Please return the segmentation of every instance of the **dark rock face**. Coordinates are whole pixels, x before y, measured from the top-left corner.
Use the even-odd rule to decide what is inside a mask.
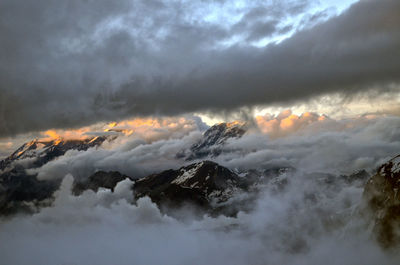
[[[128,178],[130,179],[131,178],[116,171],[109,172],[99,171],[85,179],[81,181],[76,181],[74,182],[73,191],[74,194],[78,195],[85,191],[85,190],[89,190],[89,189],[94,191],[97,192],[99,188],[104,188],[109,189],[113,191],[118,182],[122,181]]]
[[[233,122],[231,123],[222,123],[215,125],[210,128],[203,134],[203,138],[197,143],[193,145],[190,149],[189,155],[182,154],[178,154],[178,156],[185,157],[187,161],[196,159],[200,159],[206,157],[213,157],[218,156],[221,152],[220,146],[224,144],[229,138],[239,138],[243,136],[246,131],[246,127],[244,123]]]
[[[136,197],[149,196],[152,200],[158,204],[162,204],[174,207],[178,207],[188,202],[196,205],[204,209],[208,209],[216,208],[219,203],[225,202],[237,193],[246,189],[247,185],[244,179],[240,177],[228,169],[210,161],[204,161],[174,170],[168,170],[158,174],[154,174],[139,180],[134,185],[134,192]]]
[[[363,196],[367,205],[367,209],[372,213],[372,217],[375,223],[374,230],[379,242],[383,247],[388,248],[395,246],[400,245],[400,196],[399,192],[400,186],[400,155],[388,161],[385,165],[380,166],[376,174],[369,179],[365,187]]]
[[[30,212],[29,203],[36,204],[44,200],[51,198],[53,194],[58,188],[61,181],[39,181],[36,176],[24,174],[17,170],[13,170],[1,175],[0,182],[0,215],[6,215],[15,213],[17,211],[23,211]]]

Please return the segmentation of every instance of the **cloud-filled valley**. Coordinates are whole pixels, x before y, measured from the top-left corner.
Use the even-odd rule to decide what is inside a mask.
[[[369,264],[383,263],[396,264],[397,254],[384,251],[377,243],[370,228],[370,220],[361,214],[365,176],[359,179],[346,177],[365,169],[367,177],[375,174],[376,168],[398,153],[400,146],[400,118],[392,116],[371,116],[342,120],[338,120],[312,113],[297,116],[287,110],[278,115],[266,115],[255,120],[241,137],[231,136],[208,147],[218,151],[189,161],[185,154],[207,135],[195,124],[202,124],[191,117],[161,120],[126,121],[119,126],[125,129],[134,128],[139,133],[123,134],[99,146],[80,151],[71,150],[39,167],[28,169],[28,174],[37,174],[38,179],[63,181],[54,195],[54,201],[33,207],[33,214],[12,215],[2,220],[1,241],[7,242],[0,250],[6,264],[111,264],[161,264],[222,264],[319,264],[323,262],[330,264],[356,263]],[[189,205],[168,210],[162,208],[148,197],[135,198],[131,186],[136,180],[171,168],[175,169],[205,159],[214,161],[245,178],[249,178],[248,173],[256,170],[265,181],[261,181],[249,191],[235,194],[226,203],[236,204],[246,200],[250,207],[245,207],[234,215],[211,215]],[[133,178],[119,182],[113,190],[101,188],[96,191],[87,190],[79,195],[72,193],[73,180],[82,180],[98,171],[118,171]],[[278,123],[283,130],[263,131],[267,122]],[[20,164],[28,168],[33,164],[25,159],[13,161],[13,166]],[[16,247],[23,255],[14,255]],[[113,128],[117,131],[119,124],[112,124]],[[243,123],[232,123],[232,128]],[[145,135],[154,135],[146,139]],[[291,124],[293,131],[288,130]]]

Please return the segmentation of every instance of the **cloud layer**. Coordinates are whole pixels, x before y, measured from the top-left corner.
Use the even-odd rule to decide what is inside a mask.
[[[338,174],[349,174],[361,169],[373,170],[384,161],[397,154],[400,149],[399,135],[400,119],[396,117],[367,116],[354,119],[338,120],[314,113],[305,113],[299,116],[291,114],[289,109],[276,116],[268,115],[256,119],[257,130],[251,130],[241,138],[228,140],[225,145],[218,147],[223,152],[213,160],[232,169],[242,170],[279,167],[293,167],[309,173],[320,172]],[[180,167],[188,162],[176,156],[183,151],[188,151],[193,144],[201,138],[201,131],[194,124],[194,120],[179,118],[160,121],[160,123],[171,121],[176,125],[165,123],[163,127],[157,127],[161,124],[153,121],[154,128],[146,126],[127,127],[122,123],[120,128],[136,128],[137,133],[118,138],[113,142],[104,144],[104,148],[81,151],[71,150],[58,159],[50,162],[39,168],[30,170],[31,173],[38,173],[38,179],[62,178],[70,172],[75,178],[85,177],[99,170],[108,171],[119,171],[134,178],[138,178],[167,169]]]
[[[94,192],[90,190],[78,196],[71,195],[72,178],[84,178],[99,170],[117,170],[134,178],[171,168],[178,168],[187,162],[176,157],[177,152],[188,148],[201,137],[201,131],[194,125],[196,120],[173,118],[162,120],[153,119],[129,121],[108,125],[113,128],[134,129],[140,133],[120,136],[120,140],[105,145],[101,148],[84,151],[70,151],[57,159],[36,170],[38,177],[46,179],[59,178],[63,181],[52,205],[32,215],[0,220],[0,240],[8,243],[0,245],[0,255],[6,264],[161,264],[188,264],[195,260],[197,264],[368,264],[397,264],[399,257],[395,253],[383,252],[373,240],[367,223],[357,214],[364,187],[357,182],[347,183],[339,175],[352,173],[363,168],[371,172],[386,160],[400,152],[400,118],[366,116],[355,119],[337,120],[313,113],[294,115],[288,110],[277,115],[266,115],[260,118],[260,130],[251,130],[241,138],[228,140],[221,148],[221,155],[213,159],[229,168],[240,172],[250,169],[260,170],[279,167],[295,167],[296,171],[280,176],[288,181],[284,187],[273,181],[260,186],[261,191],[250,212],[241,212],[235,217],[192,216],[192,212],[186,209],[175,215],[186,217],[180,220],[164,214],[147,197],[134,202],[129,179],[118,183],[114,192],[104,189]],[[271,131],[269,122],[278,125]],[[151,130],[148,135],[140,130]],[[142,136],[153,135],[149,140]]]
[[[399,21],[400,5],[396,0],[368,0],[358,2],[343,13],[318,23],[312,28],[292,22],[307,13],[313,2],[301,1],[269,2],[261,1],[247,2],[243,5],[232,5],[227,1],[120,1],[113,3],[106,1],[86,1],[76,0],[61,4],[46,0],[25,3],[11,0],[2,3],[0,24],[3,40],[0,45],[0,136],[52,128],[66,128],[92,124],[98,121],[116,120],[135,115],[167,115],[209,110],[230,111],[242,106],[295,101],[330,92],[352,93],[372,90],[378,93],[398,88],[400,59],[399,49],[400,43]],[[256,47],[252,42],[284,35],[286,30],[295,34],[278,44]]]

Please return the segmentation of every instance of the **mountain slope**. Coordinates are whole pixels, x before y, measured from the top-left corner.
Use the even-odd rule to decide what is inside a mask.
[[[243,136],[246,131],[246,127],[245,123],[239,122],[233,122],[229,123],[223,123],[217,124],[208,129],[203,135],[202,139],[197,143],[193,144],[190,149],[188,154],[185,153],[186,150],[176,156],[180,157],[184,157],[188,161],[197,159],[201,159],[207,157],[213,157],[217,156],[222,153],[221,145],[225,144],[228,139],[233,138],[239,138]]]
[[[110,139],[105,136],[95,137],[82,140],[62,140],[62,139],[47,141],[34,140],[23,145],[8,157],[0,162],[0,214],[10,214],[23,209],[29,210],[29,204],[37,204],[44,200],[51,198],[55,190],[57,190],[62,180],[38,180],[35,175],[31,175],[26,172],[26,168],[37,168],[58,157],[63,155],[69,150],[84,150],[101,145],[106,140]],[[28,159],[31,161],[30,166],[24,166],[20,165],[21,161]]]
[[[56,158],[65,154],[69,150],[86,150],[93,147],[97,147],[107,140],[111,140],[111,138],[106,136],[99,136],[80,140],[70,140],[56,139],[48,141],[34,140],[30,142],[24,144],[8,157],[1,161],[0,162],[0,170],[3,170],[10,166],[13,162],[25,159],[30,158],[34,159],[32,167],[39,167],[52,160]]]
[[[210,161],[205,161],[196,163],[181,168],[177,170],[170,170],[164,171],[158,174],[154,174],[135,182],[133,189],[136,197],[149,196],[155,202],[159,204],[167,204],[168,206],[179,207],[188,202],[196,205],[202,208],[210,209],[218,206],[218,204],[225,202],[237,194],[243,191],[247,188],[247,184],[244,179],[240,177],[228,169]]]
[[[369,179],[365,187],[363,196],[369,210],[372,214],[372,218],[374,222],[374,230],[378,240],[384,248],[388,248],[396,245],[400,245],[400,192],[399,194],[400,186],[400,155],[390,160],[386,163],[380,166],[376,174]]]

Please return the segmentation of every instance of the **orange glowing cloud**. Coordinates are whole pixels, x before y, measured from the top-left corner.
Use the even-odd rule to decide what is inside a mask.
[[[62,137],[54,130],[48,130],[43,133],[48,136],[48,137],[52,139],[57,139]]]
[[[130,120],[119,121],[118,123],[114,122],[107,125],[104,131],[109,132],[116,132],[121,133],[127,136],[131,135],[135,135],[141,138],[149,140],[155,140],[164,137],[166,137],[171,134],[177,133],[181,135],[198,128],[194,120],[188,119],[181,117],[176,117],[158,118],[148,117],[146,118],[137,118]]]
[[[112,128],[116,126],[117,124],[117,122],[110,122],[109,124],[108,122],[108,127]]]
[[[48,130],[44,132],[41,133],[44,137],[39,140],[44,141],[55,141],[55,144],[57,144],[63,140],[68,140],[75,139],[73,140],[79,139],[81,140],[90,138],[92,136],[85,134],[91,131],[89,127],[85,127],[83,128],[67,130]]]
[[[133,135],[146,140],[151,141],[157,140],[163,138],[167,138],[175,135],[180,137],[198,128],[194,120],[181,117],[155,118],[149,117],[146,118],[137,118],[130,120],[126,120],[115,122],[110,122],[106,124],[97,124],[77,129],[63,130],[56,130],[54,129],[45,131],[41,133],[44,136],[39,140],[44,141],[53,141],[60,142],[64,140],[77,139],[81,140],[90,138],[101,135],[118,134],[121,136],[129,136]]]
[[[262,132],[268,134],[272,137],[278,137],[285,136],[292,133],[300,130],[308,126],[315,123],[327,121],[329,118],[324,115],[320,115],[316,113],[306,112],[300,115],[293,114],[291,110],[285,110],[280,113],[276,116],[269,114],[262,116],[256,116],[255,120],[258,126]]]

